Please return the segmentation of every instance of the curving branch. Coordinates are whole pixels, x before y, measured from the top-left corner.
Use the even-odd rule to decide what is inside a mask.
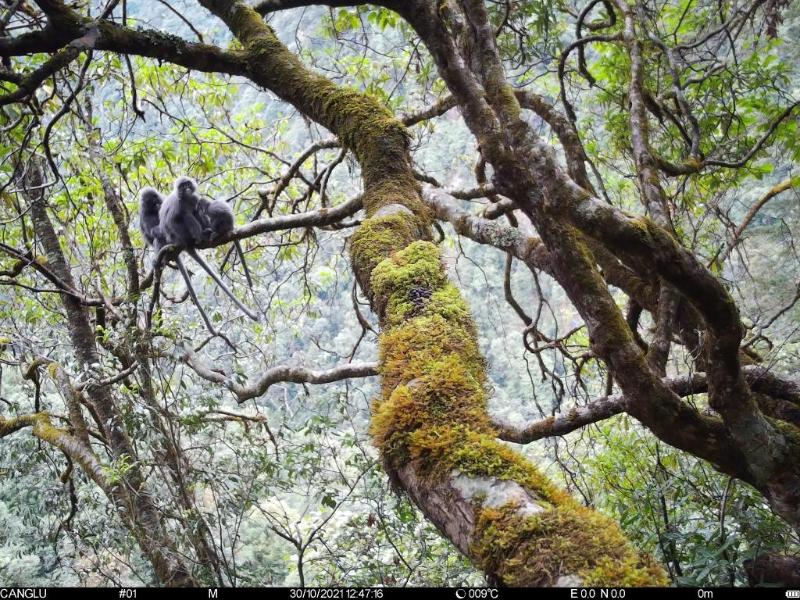
[[[420,123],[442,115],[449,111],[457,105],[455,98],[451,96],[447,96],[432,105],[413,112],[402,115],[400,119],[406,127],[410,127]]]
[[[800,186],[800,177],[789,177],[770,188],[748,211],[740,224],[733,233],[731,241],[723,253],[717,260],[721,262],[725,261],[731,253],[742,240],[742,235],[744,231],[749,225],[758,212],[772,199],[783,192],[791,189]]]
[[[65,430],[55,427],[52,423],[49,414],[41,412],[33,414],[9,418],[0,417],[0,438],[4,437],[24,428],[31,427],[34,436],[51,445],[58,448],[71,459],[80,465],[86,474],[105,492],[110,493],[111,486],[105,475],[105,468],[98,460],[90,448],[79,439]]]
[[[615,415],[625,412],[626,408],[626,402],[624,396],[617,396],[597,398],[584,406],[575,406],[565,413],[537,421],[520,429],[505,423],[501,423],[495,420],[493,424],[497,430],[498,438],[502,440],[519,444],[527,444],[548,437],[562,436],[591,424],[607,419]]]
[[[574,122],[570,120],[542,96],[528,90],[516,90],[515,95],[521,107],[531,110],[547,123],[556,135],[564,150],[568,171],[571,177],[580,185],[586,189],[592,191],[592,187],[585,169],[585,164],[587,157]]]
[[[266,393],[269,387],[278,383],[319,384],[325,384],[352,378],[360,378],[378,375],[378,363],[349,363],[323,370],[315,370],[297,366],[278,366],[267,369],[254,383],[242,385],[235,382],[228,376],[206,365],[190,350],[186,348],[182,360],[202,378],[225,386],[235,395],[238,403],[262,396]]]
[[[436,218],[450,223],[457,233],[478,243],[492,246],[510,254],[532,268],[554,276],[550,253],[540,238],[526,233],[520,229],[501,224],[486,216],[492,209],[500,204],[507,203],[509,209],[514,207],[511,200],[503,200],[499,203],[488,206],[483,217],[467,212],[452,199],[461,196],[430,186],[423,186],[423,198],[427,205],[433,212]],[[655,310],[658,290],[648,281],[642,279],[601,248],[595,248],[595,257],[602,266],[604,275],[608,283],[620,289],[650,311]]]
[[[758,153],[784,120],[789,117],[800,104],[800,100],[798,100],[788,106],[770,125],[767,130],[743,157],[737,160],[730,161],[711,159],[704,161],[704,165],[716,166],[730,168],[740,168],[744,166]]]
[[[83,17],[60,1],[46,3],[52,7],[60,6],[57,26],[51,25],[39,32],[33,32],[12,38],[0,38],[0,57],[7,57],[49,52],[59,52],[60,58],[58,64],[48,68],[48,75],[65,66],[64,62],[67,58],[74,59],[81,50],[102,50],[163,60],[197,71],[247,76],[250,71],[245,52],[237,51],[227,51],[210,44],[188,42],[178,37],[153,30],[129,28],[106,20],[97,21]]]

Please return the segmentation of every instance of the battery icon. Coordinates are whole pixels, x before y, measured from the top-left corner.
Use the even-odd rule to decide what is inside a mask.
[[[800,599],[800,590],[786,590],[785,594],[786,598],[796,599]]]

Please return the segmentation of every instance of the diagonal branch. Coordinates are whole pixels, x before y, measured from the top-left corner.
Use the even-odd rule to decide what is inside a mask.
[[[500,439],[520,444],[525,444],[549,437],[561,436],[627,411],[628,403],[624,395],[614,395],[595,399],[583,406],[577,406],[564,413],[534,422],[522,428],[496,421],[493,422]],[[763,367],[744,367],[745,377],[754,390],[778,400],[782,400],[800,406],[800,383],[773,373]],[[708,392],[708,381],[704,372],[691,375],[664,378],[662,382],[680,397]]]
[[[498,432],[499,439],[519,444],[527,444],[548,437],[562,436],[591,424],[604,420],[626,411],[626,401],[623,395],[615,396],[598,398],[583,406],[575,406],[565,413],[537,421],[520,429],[513,426],[495,421],[493,423]]]
[[[68,65],[77,58],[81,51],[76,47],[71,46],[61,50],[45,63],[20,81],[16,90],[0,97],[0,106],[22,101],[32,95],[44,81]]]
[[[34,436],[60,449],[74,461],[81,465],[84,471],[100,488],[109,493],[111,486],[106,478],[103,465],[99,462],[93,452],[81,440],[62,429],[55,427],[52,423],[48,414],[43,412],[11,418],[0,417],[0,438],[26,427],[32,427],[32,432]]]
[[[749,225],[758,212],[765,205],[772,199],[783,192],[791,189],[800,186],[800,177],[789,177],[780,182],[772,187],[750,208],[740,224],[734,232],[730,243],[717,261],[724,262],[734,249],[742,240],[742,235],[744,231]]]

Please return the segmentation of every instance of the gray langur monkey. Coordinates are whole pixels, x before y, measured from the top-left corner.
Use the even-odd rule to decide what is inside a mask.
[[[172,193],[163,201],[159,213],[159,223],[164,236],[170,244],[181,246],[187,249],[195,247],[207,239],[202,219],[198,213],[199,198],[196,194],[197,186],[194,180],[188,177],[182,176],[175,180]]]
[[[196,245],[208,239],[209,233],[199,212],[198,204],[200,200],[196,193],[197,185],[190,177],[179,177],[175,182],[173,192],[164,199],[153,188],[146,188],[142,192],[140,200],[140,227],[145,238],[156,250],[160,250],[163,246],[171,244],[181,247],[210,275],[215,282],[249,318],[258,321],[258,316],[242,304],[196,251]],[[198,299],[190,280],[188,273],[178,253],[175,260],[187,286],[188,290],[210,332],[216,333]],[[160,204],[156,221],[153,217],[153,208]]]
[[[183,176],[175,180],[173,192],[164,200],[159,213],[160,226],[165,237],[169,243],[184,247],[186,251],[212,278],[217,284],[246,315],[255,321],[259,320],[258,316],[243,305],[197,252],[195,248],[197,244],[209,240],[214,231],[213,224],[219,222],[217,206],[214,211],[202,210],[205,203],[197,194],[197,184],[191,178]],[[183,271],[181,263],[178,259],[178,267]],[[210,208],[214,203],[208,203]],[[230,221],[232,226],[232,211]]]
[[[228,235],[235,229],[235,217],[232,209],[225,201],[217,200],[209,201],[203,198],[198,198],[198,213],[202,225],[208,233],[208,240],[214,240]],[[234,246],[242,265],[249,288],[253,290],[253,285],[251,277],[239,239],[233,241]]]
[[[142,188],[140,195],[139,226],[144,238],[147,244],[158,249],[167,244],[160,226],[159,213],[163,200],[162,196],[158,191],[150,187]]]

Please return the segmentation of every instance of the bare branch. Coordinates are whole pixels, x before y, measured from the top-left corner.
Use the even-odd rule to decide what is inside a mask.
[[[783,192],[800,185],[800,177],[790,177],[773,186],[750,208],[740,224],[734,232],[730,244],[719,259],[719,263],[725,261],[732,251],[742,240],[742,234],[749,225],[759,210],[773,198]]]
[[[574,407],[565,413],[535,422],[521,429],[495,421],[493,425],[497,428],[499,439],[520,444],[526,444],[547,437],[562,436],[590,424],[610,418],[625,411],[626,403],[624,396],[601,397],[583,406]]]
[[[401,116],[401,120],[405,126],[410,127],[419,123],[444,114],[457,105],[455,98],[451,96],[448,96],[430,106],[411,113],[406,114]]]
[[[729,161],[715,160],[711,159],[704,161],[705,165],[717,166],[731,168],[740,168],[746,165],[764,145],[772,135],[780,124],[800,105],[800,101],[796,101],[790,105],[775,119],[767,130],[751,149],[740,159],[735,161]]]
[[[227,375],[211,368],[200,361],[196,354],[187,348],[183,357],[184,362],[202,378],[225,386],[236,396],[238,404],[262,396],[273,385],[277,383],[297,383],[324,384],[351,378],[373,376],[378,374],[378,363],[350,363],[324,370],[314,370],[304,367],[278,366],[268,369],[255,383],[243,385],[236,383]]]

